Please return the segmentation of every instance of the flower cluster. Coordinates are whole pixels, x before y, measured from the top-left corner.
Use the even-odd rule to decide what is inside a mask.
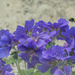
[[[28,69],[33,68],[35,68],[36,64],[42,64],[37,68],[43,73],[45,73],[50,67],[50,73],[54,75],[71,75],[72,73],[72,68],[73,66],[69,64],[69,60],[72,60],[72,63],[70,64],[74,64],[75,62],[75,27],[73,27],[69,29],[68,21],[64,19],[63,20],[62,18],[58,20],[58,23],[56,23],[56,22],[52,24],[53,23],[49,22],[47,23],[41,20],[41,21],[35,23],[33,19],[31,21],[27,21],[25,22],[25,26],[23,27],[18,25],[16,31],[12,33],[14,34],[9,33],[9,31],[7,30],[1,30],[0,33],[0,58],[7,57],[9,54],[10,50],[12,47],[13,46],[17,46],[17,49],[20,51],[18,55],[27,63],[27,67]],[[65,40],[66,42],[66,44],[62,46],[56,45],[55,44],[55,40]],[[7,73],[6,71],[5,73]]]
[[[14,73],[9,73],[13,70],[10,65],[11,64],[6,65],[6,63],[1,59],[4,57],[5,57],[9,56],[9,52],[10,52],[12,45],[12,39],[11,38],[12,34],[8,32],[10,31],[9,30],[5,30],[3,29],[1,30],[0,31],[0,75],[14,75]]]

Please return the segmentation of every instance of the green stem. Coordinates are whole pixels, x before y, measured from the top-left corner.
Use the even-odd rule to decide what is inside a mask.
[[[19,75],[22,75],[21,69],[20,68],[19,57],[14,58],[13,56],[14,60],[15,58],[15,62]],[[14,45],[13,49],[17,52],[17,56],[18,56],[19,50],[16,49]]]
[[[15,64],[16,64],[18,71],[19,75],[23,75],[21,73],[20,67],[18,59]]]
[[[27,65],[25,61],[24,60],[25,70],[25,74],[27,70]]]

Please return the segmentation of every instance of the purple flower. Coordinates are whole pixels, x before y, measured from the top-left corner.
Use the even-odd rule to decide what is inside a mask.
[[[57,32],[51,32],[49,35],[45,33],[38,33],[38,29],[36,33],[35,28],[37,25],[34,26],[34,20],[32,19],[31,21],[27,21],[25,22],[25,26],[24,27],[18,26],[17,27],[16,31],[12,34],[14,34],[14,39],[18,41],[14,41],[18,43],[16,44],[21,43],[25,43],[28,38],[32,38],[36,43],[37,47],[41,47],[41,46],[45,45],[52,40],[51,37]]]
[[[63,66],[63,68],[63,70],[59,69],[62,68],[61,66],[64,65],[61,63],[63,62],[59,61],[58,62],[53,60],[56,60],[50,57],[50,60],[49,58],[47,59],[42,58],[44,57],[40,57],[40,63],[41,61],[42,65],[38,66],[38,69],[43,73],[44,73],[50,69],[48,68],[51,68],[50,73],[54,75],[66,75],[64,74],[69,75],[71,75],[72,71],[72,70],[71,66]],[[60,65],[60,64],[61,64],[62,65]]]
[[[62,32],[60,33],[64,36],[63,39],[64,40],[69,44],[71,44],[73,38],[74,40],[75,38],[75,27],[71,27],[73,28],[68,29],[70,28],[66,28],[65,31],[66,32]]]
[[[31,64],[35,66],[36,63],[40,63],[39,60],[38,56],[39,57],[40,57],[42,53],[43,50],[46,50],[46,48],[42,46],[42,47],[37,48],[36,43],[34,42],[35,41],[30,38],[28,38],[27,41],[27,43],[23,44],[25,43],[18,44],[18,47],[17,47],[20,51],[21,49],[21,53],[18,55],[23,58],[23,60],[27,62],[28,64],[29,65]],[[29,68],[30,66],[28,66],[28,70]],[[30,58],[31,60],[29,63]],[[36,61],[35,62],[35,60],[36,60]]]
[[[36,35],[37,34],[33,35],[32,36],[32,37],[35,42],[37,47],[41,47],[46,45],[48,42],[52,41],[51,37],[49,35],[41,33],[38,34]]]
[[[25,26],[23,27],[18,25],[16,30],[13,34],[15,35],[15,39],[18,41],[20,38],[24,40],[25,40],[29,37],[28,34],[30,35],[32,34],[29,34],[33,28],[34,22],[33,18],[31,21],[27,21],[25,22]]]
[[[7,57],[9,54],[12,44],[11,33],[9,33],[9,30],[0,30],[0,58]]]
[[[42,57],[46,59],[51,58],[49,57],[56,58],[58,60],[64,60],[65,56],[65,52],[63,48],[62,47],[57,45],[58,46],[52,46],[49,50],[45,51],[42,52]]]
[[[27,62],[27,69],[34,68],[35,68],[36,64],[39,63],[40,63],[39,58],[35,55],[33,55],[30,62]]]
[[[64,61],[66,57],[65,56],[65,52],[63,48],[63,47],[56,45],[58,46],[53,46],[48,50],[42,51],[42,54],[39,58],[39,59],[42,64],[43,65],[38,66],[38,69],[43,73],[45,73],[49,68],[53,67],[51,70],[51,74],[53,74],[54,73],[56,69],[58,69],[59,64],[63,62],[61,61]],[[44,67],[45,67],[45,68],[44,69]]]
[[[39,60],[42,64],[43,65],[38,66],[38,69],[43,73],[44,73],[50,69],[48,68],[51,68],[53,66],[54,62],[54,58],[49,57],[51,58],[49,59],[45,59],[41,56],[40,55]]]
[[[49,32],[49,27],[47,23],[41,20],[42,21],[40,21],[36,23],[35,24],[34,28],[33,29],[33,33],[34,31],[37,35],[37,31],[39,33],[46,32],[46,34],[48,30]]]
[[[67,51],[68,56],[70,56],[70,53],[73,49],[75,52],[74,47],[74,38],[69,46],[68,42],[67,44],[66,42],[66,47],[64,44],[63,49]],[[74,54],[73,53],[73,55],[74,55]]]
[[[11,74],[9,73],[13,70],[10,65],[11,64],[6,65],[4,61],[1,59],[0,60],[0,75],[5,75],[9,74],[10,75],[15,75],[13,73]]]
[[[64,40],[67,42],[67,47],[66,45],[64,49],[67,51],[68,55],[72,50],[73,48],[75,54],[75,27],[73,27],[69,29],[65,29],[65,32],[61,32],[62,35],[64,36],[63,39]]]
[[[69,27],[68,23],[70,23],[65,19],[61,18],[58,20],[59,26],[60,28],[61,26],[63,30],[67,27],[68,28]]]
[[[21,26],[18,25],[16,30],[13,34],[15,35],[15,39],[18,40],[21,38],[21,34],[22,36],[24,32],[24,36],[26,33],[25,32],[25,28]]]

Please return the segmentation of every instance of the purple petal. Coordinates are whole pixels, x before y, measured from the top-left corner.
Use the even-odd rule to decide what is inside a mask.
[[[37,48],[38,47],[41,47],[47,44],[46,43],[44,40],[39,39],[36,43]]]
[[[0,39],[1,37],[1,36],[5,34],[8,35],[9,35],[9,30],[8,29],[6,30],[2,29],[1,31],[0,29]]]
[[[24,33],[25,33],[25,28],[23,28],[23,27],[18,25],[16,31],[12,34],[17,35],[15,37],[18,41],[19,39],[21,34]]]
[[[43,64],[39,66],[38,65],[38,69],[43,73],[44,73],[50,68],[50,64]]]
[[[65,74],[61,69],[57,69],[54,73],[53,75],[65,75]]]
[[[72,70],[71,66],[63,66],[64,71],[66,74],[67,75],[71,75],[72,74]]]
[[[49,59],[45,59],[41,56],[40,55],[39,60],[41,63],[45,63],[50,64],[48,63],[52,61]]]
[[[34,19],[30,20],[32,21],[26,21],[25,24],[25,30],[30,31],[33,27],[34,23]]]
[[[54,59],[54,58],[50,56],[50,51],[48,50],[44,51],[42,51],[42,57],[45,59]]]
[[[33,50],[34,48],[35,50],[36,44],[32,39],[33,38],[28,38],[27,41],[27,46],[28,48]]]
[[[34,68],[35,68],[35,64],[33,64],[29,62],[27,64],[27,69]]]
[[[22,57],[23,60],[27,62],[28,62],[30,57],[29,54],[30,53],[20,53],[19,56]]]
[[[58,46],[52,46],[50,50],[49,49],[50,53],[51,58],[52,57],[56,57],[58,59],[64,60],[65,56],[65,52],[62,47],[57,45]]]
[[[6,48],[0,48],[0,58],[7,57],[9,54],[9,50]]]
[[[0,48],[1,48],[5,45],[1,39],[0,42]]]
[[[31,37],[25,33],[21,33],[23,34],[20,34],[19,42],[21,43],[25,43],[27,39],[27,38]]]
[[[51,31],[49,34],[51,37],[56,35],[56,31]]]
[[[62,27],[68,25],[69,22],[65,19],[60,18],[58,21],[58,23],[62,24],[59,26]]]
[[[69,56],[64,59],[66,60],[74,60],[75,62],[75,56]]]
[[[27,52],[25,51],[29,51],[28,47],[24,44],[22,43],[20,44],[18,44],[17,47],[19,50]]]
[[[71,27],[69,31],[69,34],[73,37],[75,37],[75,27]]]
[[[45,51],[46,49],[44,45],[43,47],[41,47],[35,50],[35,54],[39,57],[42,55],[42,51]]]
[[[50,70],[50,73],[52,74],[59,68],[56,66],[54,67]]]
[[[37,56],[33,55],[31,59],[31,63],[34,64],[40,63],[39,58]]]
[[[4,75],[14,75],[14,73],[9,73],[11,72],[6,71]]]
[[[25,29],[21,26],[18,25],[16,31],[12,34],[19,35],[20,35],[20,34],[25,32]]]
[[[12,69],[10,64],[6,65],[3,67],[2,73],[4,74],[6,70],[7,71],[10,72],[14,69]]]
[[[2,60],[0,58],[0,70],[2,70]]]
[[[4,34],[1,38],[2,41],[8,42],[9,40],[9,38],[5,35]]]
[[[43,34],[39,36],[39,39],[45,40],[45,42],[50,42],[51,41],[50,36],[46,34]]]

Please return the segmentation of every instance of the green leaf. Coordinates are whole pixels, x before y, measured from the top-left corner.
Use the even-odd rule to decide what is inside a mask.
[[[21,69],[21,74],[24,75],[25,75],[25,70]],[[19,75],[19,71],[18,74]]]
[[[11,58],[5,60],[6,64],[12,64],[16,62],[15,59]]]
[[[43,74],[39,71],[37,71],[31,74],[29,75],[41,75]]]
[[[46,46],[45,44],[46,49],[50,49],[51,47],[51,46],[55,45],[55,43],[51,41],[52,42],[49,42]]]
[[[23,61],[23,59],[21,57],[19,60],[19,63]]]
[[[74,72],[73,70],[72,75],[75,75],[75,71]]]
[[[48,71],[43,74],[44,75],[51,75],[50,72],[50,68]]]
[[[18,52],[17,51],[13,51],[10,55],[12,55],[12,56],[14,59],[18,59]]]
[[[32,69],[27,70],[25,74],[26,75],[32,75],[33,72],[34,74],[34,68],[30,68]]]

